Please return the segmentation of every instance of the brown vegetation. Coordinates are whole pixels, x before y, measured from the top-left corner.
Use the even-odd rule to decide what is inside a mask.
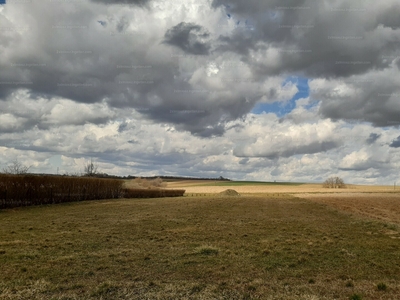
[[[7,167],[3,168],[3,173],[6,174],[15,174],[13,175],[22,174],[27,174],[30,168],[24,165],[17,160],[13,160]]]
[[[185,192],[185,190],[156,189],[123,189],[123,197],[126,198],[148,198],[169,197],[176,197],[183,196]]]
[[[394,234],[388,234],[384,223],[360,219],[311,201],[290,197],[255,197],[242,195],[228,200],[224,197],[192,197],[137,200],[133,201],[124,199],[80,202],[63,205],[14,209],[0,211],[0,299],[30,299],[34,300],[61,299],[222,299],[286,299],[329,299],[348,300],[353,294],[359,294],[364,299],[397,299],[400,292],[400,251]]]
[[[145,198],[168,197],[176,197],[183,196],[186,190],[182,189],[164,189],[167,185],[160,177],[150,180],[138,177],[132,180],[125,181],[123,193],[123,198]]]
[[[331,193],[332,189],[323,188],[320,183],[306,183],[308,184],[296,185],[252,185],[234,186],[235,190],[242,195],[245,194],[257,194],[261,195],[264,194],[270,195],[271,194],[286,194],[309,193]],[[224,186],[222,185],[216,186],[212,186],[213,182],[209,182],[200,180],[191,182],[185,180],[185,181],[168,182],[167,188],[178,189],[185,189],[186,193],[211,194],[217,194],[233,186],[228,185]],[[346,188],[335,189],[334,193],[363,192],[367,193],[386,192],[393,192],[394,190],[393,186],[383,186],[361,185],[346,184]],[[399,186],[396,190],[400,191]]]
[[[337,193],[315,194],[297,194],[296,196],[308,199],[331,206],[340,210],[348,212],[391,223],[400,224],[400,193],[396,193]]]
[[[87,200],[120,198],[123,184],[123,180],[111,179],[106,179],[79,177],[40,176],[30,175],[10,175],[0,174],[0,208],[6,208],[24,206],[50,204]]]
[[[128,188],[137,189],[146,189],[144,188],[150,189],[159,188],[163,188],[167,186],[167,183],[163,181],[160,177],[150,180],[139,177],[132,180],[127,181],[124,185]]]
[[[344,182],[342,178],[338,177],[330,177],[323,183],[323,187],[326,188],[344,188],[346,187]]]

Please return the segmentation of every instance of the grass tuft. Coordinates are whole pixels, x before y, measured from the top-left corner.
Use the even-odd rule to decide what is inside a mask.
[[[116,292],[118,289],[118,287],[110,283],[105,282],[105,283],[100,284],[97,288],[91,295],[93,297],[106,297],[111,296],[116,293]]]
[[[198,254],[205,255],[218,255],[219,251],[219,249],[215,247],[209,246],[201,246],[196,249],[196,253]]]
[[[354,287],[354,283],[351,281],[347,281],[345,286],[348,287]]]
[[[201,292],[205,287],[203,284],[195,284],[190,290],[190,294],[193,294]]]
[[[387,285],[384,283],[378,283],[377,285],[377,289],[380,291],[386,291],[387,289]]]

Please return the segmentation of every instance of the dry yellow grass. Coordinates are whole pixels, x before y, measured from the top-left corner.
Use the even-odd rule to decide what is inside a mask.
[[[376,186],[354,185],[349,185],[344,189],[331,189],[323,188],[321,184],[284,185],[255,185],[215,186],[207,186],[204,184],[209,184],[211,185],[216,183],[221,184],[221,182],[213,182],[202,180],[190,181],[192,180],[186,180],[184,181],[169,182],[166,188],[182,188],[186,190],[186,193],[205,193],[214,194],[222,192],[228,188],[232,188],[241,194],[252,193],[256,194],[269,193],[286,193],[291,194],[296,193],[329,193],[336,192],[334,193],[373,192],[393,192],[393,186]],[[400,192],[400,188],[396,191]]]
[[[384,223],[355,218],[315,202],[286,195],[282,197],[258,197],[242,195],[241,197],[192,197],[90,201],[50,206],[22,208],[0,211],[0,299],[65,299],[109,300],[126,299],[181,299],[192,300],[227,299],[231,300],[256,299],[296,300],[327,299],[348,300],[351,295],[358,294],[364,299],[398,299],[400,292],[400,251],[397,240],[392,238],[399,230],[387,228]],[[376,286],[380,283],[386,284],[387,291],[379,291]]]
[[[168,183],[168,188],[182,188],[186,190],[186,194],[217,194],[229,188],[233,189],[242,195],[251,194],[263,197],[270,195],[285,194],[307,199],[317,202],[325,204],[340,210],[394,224],[400,224],[400,188],[394,190],[393,186],[348,185],[343,189],[333,189],[323,188],[321,184],[282,185],[258,185],[212,186],[212,184],[224,184],[217,181],[213,182],[200,180],[194,181],[187,180]]]
[[[168,188],[184,188],[189,193],[202,193],[202,197],[163,198],[81,202],[50,206],[22,208],[0,211],[0,299],[201,299],[305,299],[347,299],[356,294],[365,299],[396,299],[400,292],[400,251],[398,245],[400,237],[400,193],[393,193],[393,187],[351,186],[346,189],[324,189],[318,184],[288,185],[236,185],[206,186],[210,181],[181,181],[168,183]],[[227,197],[210,195],[227,189],[235,189],[242,197]],[[383,284],[388,290],[378,290],[378,284]]]
[[[390,223],[400,224],[400,193],[344,193],[310,194],[304,193],[306,194],[294,194],[296,196],[332,206],[340,210],[349,212]]]

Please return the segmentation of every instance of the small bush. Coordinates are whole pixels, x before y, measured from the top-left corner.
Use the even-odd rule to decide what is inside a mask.
[[[354,294],[348,299],[353,300],[360,300],[363,298],[361,296],[357,294]]]
[[[352,281],[348,281],[346,284],[346,287],[354,287],[354,285]]]

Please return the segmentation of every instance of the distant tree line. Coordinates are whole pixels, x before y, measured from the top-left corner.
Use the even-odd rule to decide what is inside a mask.
[[[75,173],[59,175],[57,176],[78,177],[89,177],[100,178],[123,179],[133,179],[140,178],[150,180],[154,180],[158,178],[165,180],[198,180],[227,181],[231,181],[231,179],[225,178],[222,176],[215,178],[189,177],[179,176],[136,176],[130,175],[126,176],[108,175],[110,174],[100,172],[97,164],[91,160],[85,164],[83,168],[83,173]],[[17,160],[13,160],[7,167],[3,168],[1,173],[6,174],[19,175],[23,175],[27,174],[31,167],[26,166]],[[50,174],[41,174],[30,174],[33,175],[37,175],[41,176]]]

